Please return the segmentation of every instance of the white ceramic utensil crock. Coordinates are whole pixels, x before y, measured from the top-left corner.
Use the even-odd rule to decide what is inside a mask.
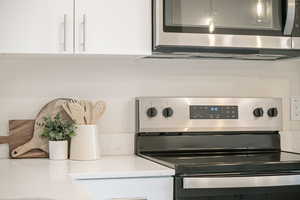
[[[68,141],[49,141],[49,158],[52,160],[66,160],[68,157]]]
[[[98,137],[97,126],[95,125],[79,125],[76,130],[76,134],[71,140],[71,146],[70,159],[73,160],[80,160],[85,161],[92,160],[96,160],[100,158],[99,140]]]

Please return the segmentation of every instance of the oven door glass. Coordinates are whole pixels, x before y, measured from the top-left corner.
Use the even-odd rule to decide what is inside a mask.
[[[283,34],[282,18],[284,14],[283,12],[285,5],[285,1],[279,0],[164,0],[164,32],[203,33],[228,34],[237,35],[259,35],[282,36]]]

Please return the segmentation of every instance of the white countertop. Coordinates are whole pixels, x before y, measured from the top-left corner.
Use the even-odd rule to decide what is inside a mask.
[[[22,159],[14,160],[4,159],[0,160],[0,199],[24,199],[28,200],[32,199],[63,200],[86,200],[90,199],[89,194],[81,188],[78,184],[74,182],[74,179],[96,179],[115,178],[138,177],[152,177],[171,176],[175,174],[174,170],[160,165],[136,156],[108,156],[96,161],[53,161],[46,159]]]

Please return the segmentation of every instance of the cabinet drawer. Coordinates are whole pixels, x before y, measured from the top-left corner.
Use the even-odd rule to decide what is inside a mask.
[[[80,180],[75,181],[82,185],[90,194],[93,200],[173,200],[173,177],[159,177],[157,178],[134,178],[114,179]]]

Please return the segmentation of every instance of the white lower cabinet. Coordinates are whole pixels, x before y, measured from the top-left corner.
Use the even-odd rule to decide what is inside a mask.
[[[85,189],[91,194],[93,200],[173,200],[173,177],[154,177],[152,178],[130,178],[110,179],[78,180],[77,182],[84,185]]]

